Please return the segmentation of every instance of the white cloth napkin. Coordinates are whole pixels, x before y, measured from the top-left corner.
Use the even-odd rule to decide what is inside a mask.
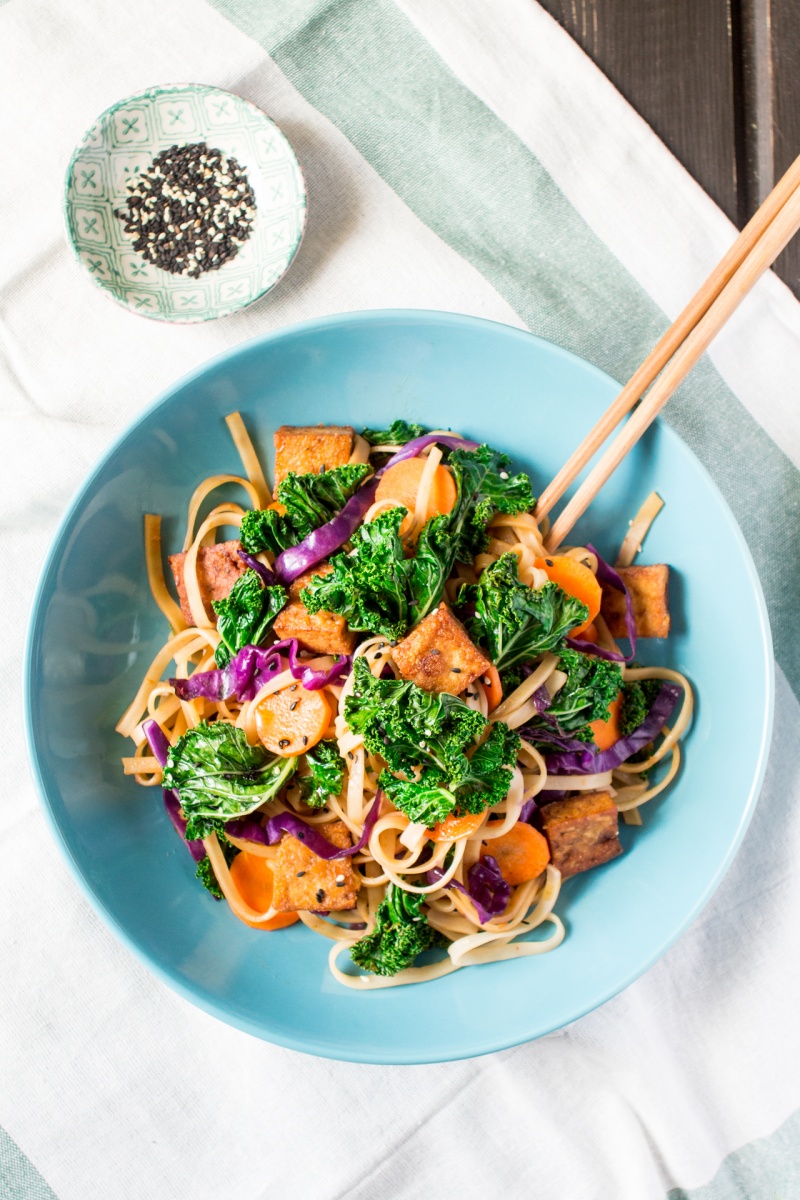
[[[375,307],[442,307],[528,327],[585,354],[619,377],[636,364],[730,242],[733,228],[565,34],[530,0],[372,0],[264,5],[254,0],[142,0],[134,7],[115,0],[13,0],[0,7],[0,443],[0,552],[6,565],[2,604],[4,642],[0,942],[0,1196],[53,1196],[66,1200],[254,1200],[258,1197],[533,1196],[555,1200],[647,1200],[712,1179],[726,1155],[775,1130],[800,1106],[797,952],[800,750],[791,578],[800,449],[800,307],[774,276],[764,280],[667,413],[729,495],[758,557],[776,629],[779,665],[773,754],[755,820],[726,880],[695,926],[646,976],[595,1013],[547,1039],[479,1060],[427,1067],[379,1068],[316,1060],[251,1039],[196,1010],[155,980],[110,934],[69,877],[42,819],[25,758],[20,699],[24,628],[39,567],[68,499],[113,437],[162,389],[215,353],[262,331],[330,311]],[[293,141],[310,184],[310,226],[300,257],[277,292],[244,313],[207,325],[177,329],[136,318],[92,288],[66,245],[59,208],[64,171],[72,147],[107,104],[146,85],[189,79],[225,86],[264,107]]]

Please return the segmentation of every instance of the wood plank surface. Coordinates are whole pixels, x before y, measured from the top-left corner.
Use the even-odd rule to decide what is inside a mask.
[[[539,0],[592,58],[726,214],[741,227],[800,150],[800,0]],[[800,240],[796,239],[778,260],[776,271],[800,297]]]

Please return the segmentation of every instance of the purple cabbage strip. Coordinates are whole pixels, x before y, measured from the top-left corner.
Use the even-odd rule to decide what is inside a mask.
[[[552,698],[546,686],[543,683],[533,694],[531,698],[536,709],[540,714],[545,712],[549,708],[552,703]]]
[[[564,642],[571,648],[589,654],[595,657],[615,662],[628,662],[630,660],[620,653],[615,651],[608,650],[586,640],[567,637]]]
[[[271,569],[263,564],[255,557],[251,555],[243,549],[238,549],[238,555],[248,568],[254,570],[262,580],[266,586],[272,586],[278,584],[279,581]]]
[[[162,789],[165,809],[170,820],[197,863],[207,856],[201,840],[187,840],[185,836],[186,822],[181,814],[179,801],[176,791],[169,789]],[[170,745],[158,722],[152,719],[144,722],[142,728],[154,756],[162,767],[166,765]]]
[[[614,769],[654,739],[670,716],[682,690],[679,686],[671,683],[664,683],[654,701],[647,716],[640,726],[628,735],[620,739],[605,751],[590,750],[583,742],[580,749],[550,755],[546,758],[548,777],[566,774],[582,775],[599,773]]]
[[[586,743],[580,741],[560,732],[551,719],[551,725],[545,725],[533,727],[529,726],[517,730],[526,740],[551,744],[558,750],[567,751],[578,751],[586,749]]]
[[[295,837],[321,858],[331,860],[349,857],[364,850],[380,812],[382,792],[378,791],[372,805],[367,814],[361,836],[356,844],[348,848],[340,849],[328,841],[318,830],[294,814],[288,812],[280,813],[268,818],[264,826],[255,814],[227,822],[225,828],[227,833],[234,837],[267,845],[276,845],[285,833]]]
[[[267,648],[245,646],[235,654],[225,668],[195,673],[187,679],[170,678],[169,682],[180,699],[189,700],[199,697],[219,701],[235,696],[241,702],[252,700],[264,683],[282,668],[281,650],[288,650],[289,668],[294,678],[299,679],[306,690],[317,690],[340,679],[349,673],[352,667],[352,657],[342,655],[329,669],[316,669],[305,665],[298,659],[299,645],[297,639],[291,638],[278,642]]]
[[[567,790],[544,789],[538,793],[538,799],[541,804],[545,804],[564,799],[567,795]]]
[[[480,923],[485,924],[505,911],[511,894],[511,887],[503,877],[496,859],[488,855],[471,867],[468,873],[468,888],[453,878],[446,884],[445,888],[457,890],[468,897],[475,907]],[[429,884],[439,883],[446,872],[439,867],[433,867],[426,872],[426,879]]]
[[[523,803],[518,819],[518,823],[529,823],[533,813],[537,810],[538,806],[535,798],[531,798]]]
[[[434,443],[442,444],[451,449],[459,448],[473,450],[479,446],[477,442],[448,435],[430,434],[410,441],[395,454],[351,496],[340,513],[327,523],[311,533],[298,544],[281,552],[275,560],[274,569],[278,581],[285,584],[291,582],[327,558],[349,540],[373,503],[380,479],[387,469],[408,458],[415,457],[422,449]]]
[[[630,644],[630,654],[622,660],[628,662],[634,660],[636,648],[636,628],[632,600],[628,589],[618,572],[608,563],[602,557],[591,543],[587,543],[586,548],[596,556],[598,564],[597,573],[597,578],[600,583],[622,592],[625,599],[626,612],[625,619],[627,634]],[[606,652],[602,658],[611,652]]]

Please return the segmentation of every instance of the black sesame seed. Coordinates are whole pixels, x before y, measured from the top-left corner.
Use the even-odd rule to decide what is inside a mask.
[[[299,698],[293,702],[290,706],[290,712],[294,711],[296,709],[300,702]]]
[[[462,669],[457,667],[454,667],[450,669],[452,673],[458,673],[456,674],[462,673]]]
[[[305,876],[306,872],[305,870],[301,870],[296,873],[296,878],[301,878]]]
[[[286,738],[278,740],[278,745],[280,749],[284,749],[290,745],[290,739]]]
[[[316,893],[315,899],[319,904],[323,901],[325,896],[325,892],[323,888],[319,888]]]
[[[335,881],[336,887],[343,887],[345,883],[345,877],[342,875],[336,877]]]
[[[305,734],[304,736],[303,734],[302,741],[303,746],[306,746],[308,743],[308,738]]]
[[[546,566],[551,567],[554,565],[552,559],[545,559]]]

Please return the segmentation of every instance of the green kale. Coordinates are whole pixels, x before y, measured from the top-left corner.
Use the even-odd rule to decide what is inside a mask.
[[[217,616],[217,629],[223,639],[214,654],[218,667],[225,667],[232,656],[246,645],[261,645],[278,614],[285,605],[287,598],[286,590],[279,585],[264,586],[256,571],[248,569],[236,582],[227,597],[211,604]]]
[[[275,795],[295,770],[297,758],[270,755],[262,746],[249,745],[244,730],[226,722],[202,723],[188,730],[170,749],[163,775],[163,787],[177,790],[181,807],[188,822],[186,833],[188,839],[206,836],[217,827],[195,820],[201,818],[224,822],[250,813]]]
[[[588,725],[593,721],[607,719],[609,706],[619,693],[622,685],[622,673],[620,664],[592,657],[565,647],[558,649],[559,659],[558,668],[567,674],[566,681],[554,697],[544,716],[539,716],[528,724],[529,730],[540,726],[551,726],[554,721],[561,732],[588,743],[593,740]]]
[[[302,798],[307,805],[314,808],[320,808],[326,805],[330,796],[339,797],[343,787],[345,763],[339,753],[336,742],[332,740],[322,740],[304,755],[311,774],[297,777]]]
[[[383,976],[392,976],[414,963],[419,954],[435,946],[449,945],[448,941],[430,925],[421,910],[425,896],[408,892],[390,883],[376,914],[376,925],[373,931],[365,935],[351,947],[351,956],[355,964],[364,970]]]
[[[299,474],[290,471],[277,487],[276,499],[287,509],[283,514],[274,509],[255,510],[244,515],[240,528],[240,539],[244,549],[251,555],[267,549],[274,555],[296,544],[337,515],[372,469],[366,464],[348,464],[317,473]]]
[[[518,664],[514,666],[506,668],[499,672],[502,691],[505,699],[521,685],[525,676],[522,670],[522,665]]]
[[[661,681],[654,679],[646,679],[628,683],[624,685],[622,707],[619,724],[622,736],[627,736],[640,726],[648,715],[651,706],[661,688]]]
[[[466,623],[471,636],[487,648],[491,659],[500,670],[527,661],[544,652],[554,650],[569,632],[588,618],[588,608],[553,582],[548,582],[540,590],[534,590],[519,580],[517,556],[511,552],[503,555],[483,571],[478,584],[462,587],[458,602],[475,602],[475,616]]]
[[[223,899],[223,894],[209,858],[205,856],[199,863],[196,871],[196,877],[211,894],[216,899]],[[226,862],[229,865],[239,852],[238,848],[234,847],[222,833],[218,832],[218,840]]]
[[[353,537],[353,550],[349,553],[339,552],[330,558],[332,571],[324,576],[315,575],[300,596],[311,614],[322,610],[344,615],[351,630],[381,634],[390,639],[400,638],[405,634],[408,623],[407,585],[408,565],[399,536],[399,529],[407,510],[399,506],[380,513],[373,521],[359,526]]]
[[[412,624],[417,624],[437,606],[456,561],[469,562],[488,545],[487,524],[496,511],[515,514],[529,509],[534,503],[529,479],[524,473],[509,477],[507,469],[510,460],[506,456],[483,444],[473,451],[455,450],[449,455],[448,464],[452,471],[457,490],[456,504],[450,513],[433,517],[424,526],[418,541],[415,557],[410,560],[409,586]]]
[[[364,659],[357,659],[354,665],[354,689],[345,702],[345,716],[351,730],[361,734],[368,752],[381,755],[389,765],[379,778],[379,785],[410,820],[432,826],[456,809],[477,813],[503,799],[509,788],[520,739],[501,722],[495,723],[486,742],[468,758],[467,753],[484,731],[488,721],[457,698],[446,693],[427,693],[408,680],[374,679]]]
[[[384,445],[400,446],[423,435],[426,431],[422,425],[400,419],[393,421],[388,429],[376,429],[366,428],[362,430],[362,436],[371,446]]]

